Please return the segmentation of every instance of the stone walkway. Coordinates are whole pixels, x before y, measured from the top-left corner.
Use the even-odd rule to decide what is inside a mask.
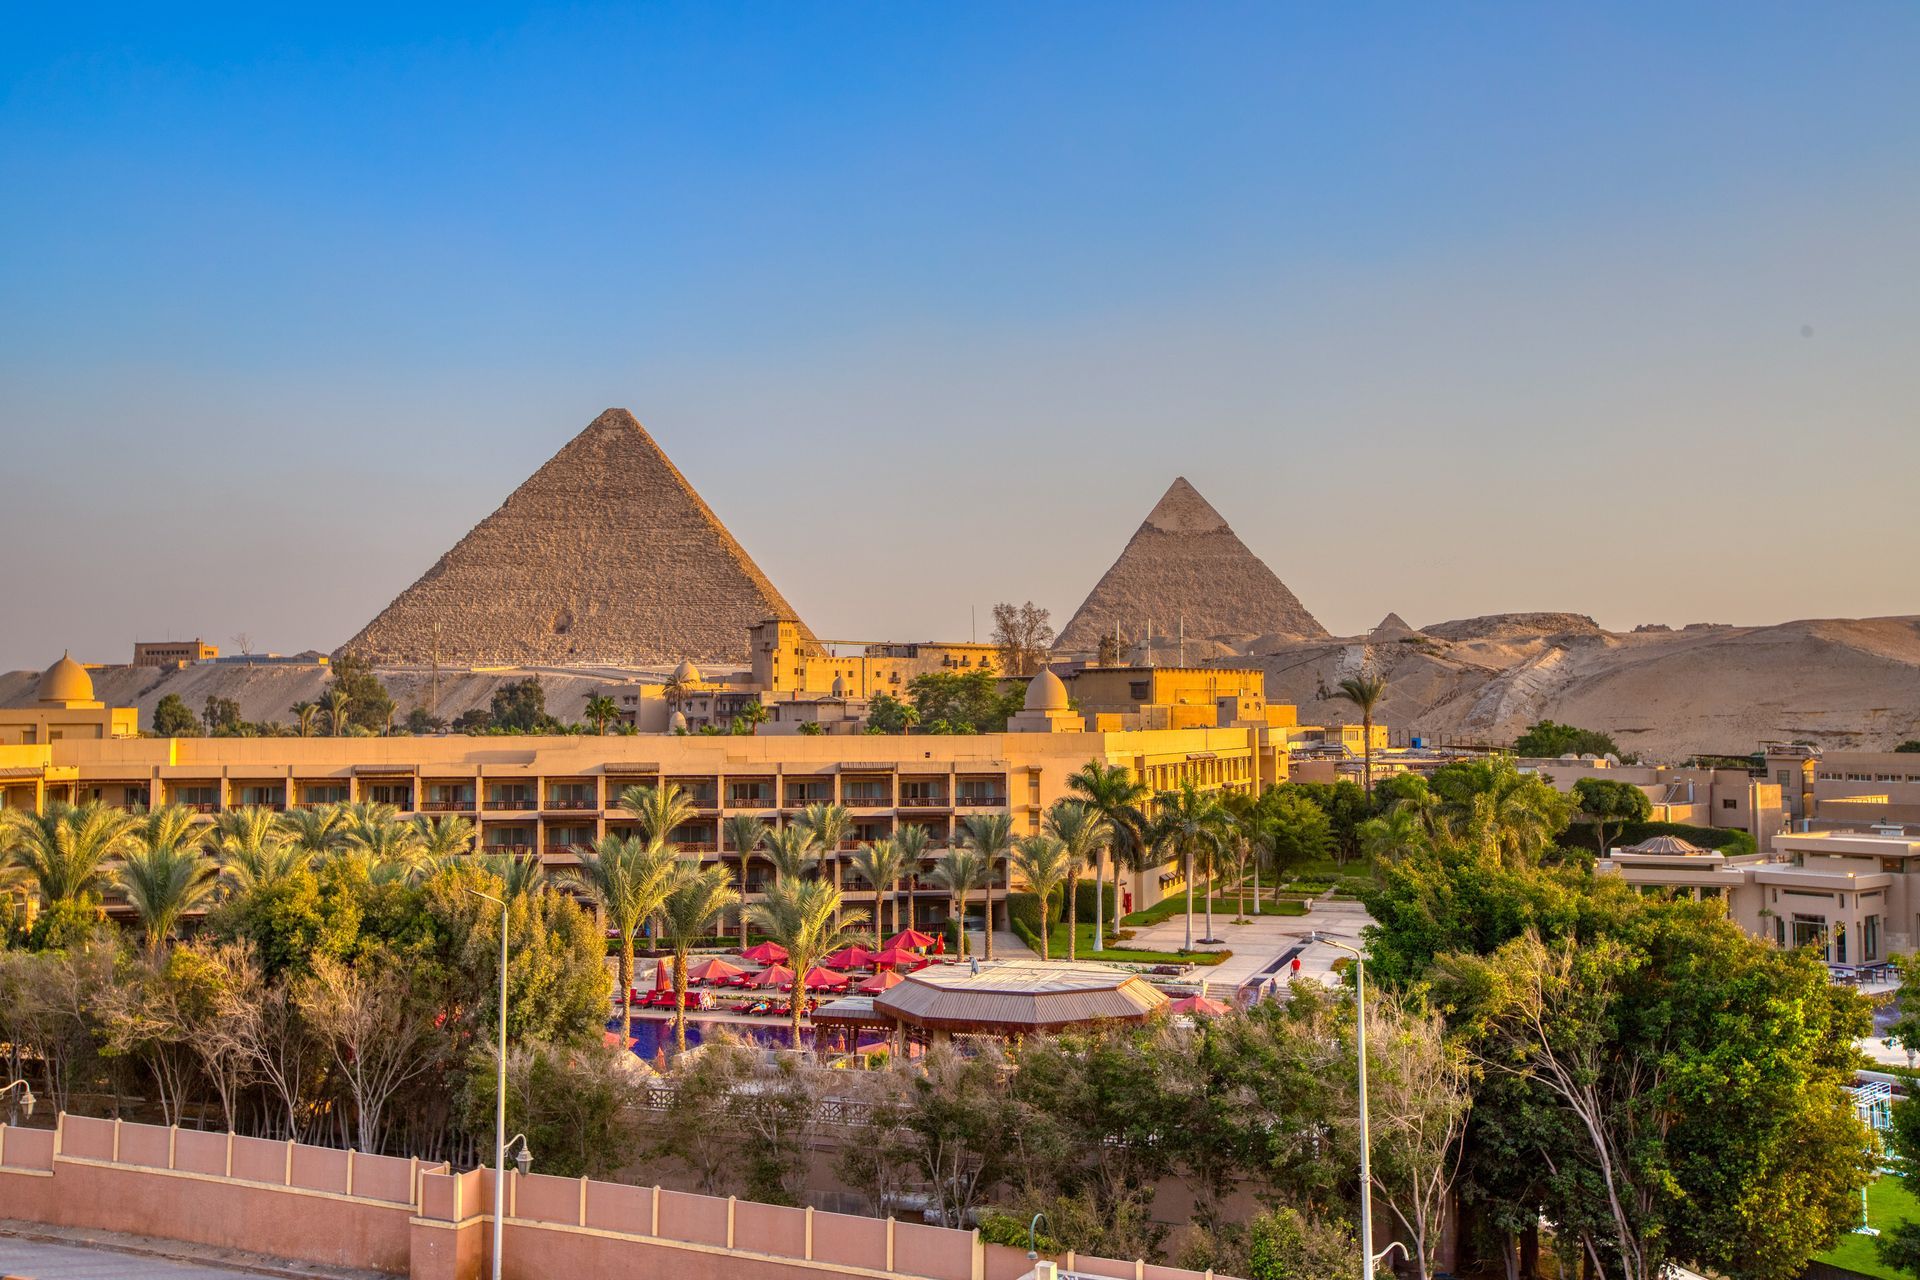
[[[153,1277],[157,1280],[229,1280],[236,1277],[258,1277],[263,1272],[239,1270],[126,1253],[97,1248],[0,1238],[0,1274],[31,1280],[131,1280],[136,1277]]]
[[[1196,970],[1194,977],[1206,980],[1210,993],[1223,998],[1263,971],[1310,932],[1319,930],[1353,946],[1360,946],[1361,932],[1371,921],[1361,904],[1324,895],[1312,901],[1311,911],[1305,916],[1252,916],[1246,924],[1232,924],[1232,914],[1215,911],[1215,931],[1224,941],[1216,947],[1196,943],[1196,950],[1230,949],[1234,954],[1218,966]],[[1177,916],[1139,931],[1127,945],[1155,951],[1177,951],[1185,937],[1184,916]],[[1329,981],[1334,962],[1347,954],[1324,944],[1308,944],[1300,954],[1300,977]],[[1204,915],[1196,914],[1194,931],[1198,934],[1204,929]],[[1282,986],[1293,976],[1289,967],[1277,975]]]

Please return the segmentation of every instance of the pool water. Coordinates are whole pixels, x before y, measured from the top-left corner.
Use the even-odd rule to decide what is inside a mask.
[[[778,1047],[790,1046],[790,1028],[785,1019],[761,1024],[713,1021],[690,1017],[687,1021],[687,1043],[689,1048],[697,1046],[708,1031],[721,1028],[754,1044]],[[663,1048],[671,1055],[674,1041],[673,1024],[670,1020],[635,1017],[632,1024],[633,1054],[652,1064]],[[811,1044],[813,1031],[811,1027],[802,1027],[802,1044]],[[607,1030],[618,1034],[620,1024],[618,1017],[608,1020]]]

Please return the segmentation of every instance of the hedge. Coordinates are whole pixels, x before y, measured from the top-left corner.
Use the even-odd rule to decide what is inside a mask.
[[[1075,908],[1078,921],[1091,922],[1095,916],[1096,889],[1102,889],[1106,908],[1104,918],[1110,925],[1116,918],[1118,899],[1118,887],[1110,878],[1098,886],[1091,877],[1080,879],[1076,886]]]
[[[1016,891],[1006,895],[1006,908],[1009,921],[1024,924],[1028,931],[1037,935],[1041,925],[1041,909],[1038,896],[1028,891]],[[1048,922],[1057,922],[1061,917],[1064,894],[1062,890],[1057,889],[1049,898]]]

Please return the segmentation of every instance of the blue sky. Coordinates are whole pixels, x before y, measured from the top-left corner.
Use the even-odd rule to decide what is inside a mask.
[[[482,6],[13,13],[0,53],[0,438],[17,484],[0,507],[9,588],[0,667],[123,657],[134,636],[250,633],[279,651],[340,644],[603,407],[631,407],[818,631],[840,637],[964,636],[971,606],[1032,597],[1065,620],[1175,474],[1186,474],[1333,630],[1358,631],[1394,609],[1416,624],[1505,609],[1580,609],[1611,626],[1916,612],[1920,527],[1908,489],[1920,452],[1920,10],[1911,6],[659,5],[531,10]]]

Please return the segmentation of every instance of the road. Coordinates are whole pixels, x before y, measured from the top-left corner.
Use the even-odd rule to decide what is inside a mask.
[[[0,1237],[0,1275],[20,1277],[24,1280],[145,1280],[236,1280],[243,1277],[257,1277],[262,1273],[142,1256],[111,1250]]]

